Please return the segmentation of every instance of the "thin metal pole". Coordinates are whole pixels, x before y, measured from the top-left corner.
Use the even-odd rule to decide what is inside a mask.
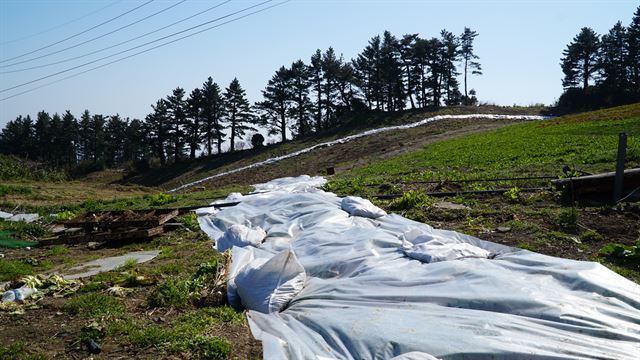
[[[623,185],[624,172],[626,153],[627,137],[626,133],[620,133],[619,137],[616,168],[613,193],[613,202],[614,204],[618,202],[622,195]]]

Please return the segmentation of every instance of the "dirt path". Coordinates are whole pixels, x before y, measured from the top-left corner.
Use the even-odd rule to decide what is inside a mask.
[[[286,176],[296,176],[302,174],[315,175],[324,173],[328,167],[333,167],[339,172],[366,164],[374,160],[385,159],[404,153],[418,150],[428,144],[437,141],[495,129],[522,121],[523,120],[503,119],[499,120],[489,119],[452,119],[432,123],[419,127],[377,134],[361,138],[345,143],[319,149],[271,164],[227,175],[198,184],[198,188],[213,188],[232,184],[239,185],[247,185],[259,183]],[[217,169],[216,173],[241,167],[254,163],[258,160],[254,158],[235,162]]]

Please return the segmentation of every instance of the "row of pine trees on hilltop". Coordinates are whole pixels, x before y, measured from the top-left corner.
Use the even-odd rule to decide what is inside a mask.
[[[577,111],[594,109],[632,103],[640,101],[640,8],[638,6],[630,24],[626,27],[619,21],[605,34],[601,36],[589,27],[584,27],[565,49],[561,61],[561,66],[564,74],[563,83],[565,91],[558,101],[558,107],[563,111]]]
[[[163,165],[202,155],[210,156],[244,147],[247,136],[253,134],[252,146],[260,146],[265,139],[257,132],[262,128],[282,142],[289,138],[308,137],[342,126],[346,116],[374,111],[385,112],[463,104],[472,105],[476,103],[475,91],[468,88],[468,75],[481,74],[481,67],[474,49],[475,32],[466,27],[460,36],[443,29],[439,36],[427,39],[410,33],[399,38],[387,31],[381,36],[374,36],[356,58],[347,61],[332,48],[313,53],[308,63],[298,60],[277,70],[262,91],[262,100],[251,105],[237,77],[224,89],[209,77],[201,86],[188,93],[179,86],[166,97],[158,100],[151,106],[152,110],[143,120],[124,118],[119,115],[92,114],[86,109],[78,119],[68,111],[61,115],[40,111],[34,120],[29,116],[19,116],[7,124],[0,134],[0,153],[11,154],[60,166],[72,167],[78,165],[114,166],[127,162],[156,159]]]

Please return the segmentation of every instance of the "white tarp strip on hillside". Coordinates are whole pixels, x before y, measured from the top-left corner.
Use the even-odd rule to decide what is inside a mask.
[[[341,208],[342,198],[307,185],[322,183],[322,178],[303,177],[280,179],[259,187],[270,191],[242,197],[240,205],[198,218],[202,229],[214,239],[220,238],[234,225],[265,230],[267,237],[259,243],[234,247],[228,296],[232,305],[248,307],[248,317],[252,333],[263,343],[264,359],[386,359],[398,356],[403,359],[535,359],[637,359],[640,352],[640,286],[596,263],[556,258],[480,240],[457,232],[441,230],[391,214],[374,219],[350,215]]]
[[[498,120],[503,119],[526,120],[541,120],[549,118],[544,116],[526,115],[506,115],[484,114],[471,114],[469,115],[440,115],[424,119],[418,122],[402,125],[378,128],[369,130],[342,138],[336,140],[320,143],[300,150],[292,153],[272,158],[235,169],[209,176],[199,180],[182,185],[169,191],[174,192],[182,190],[216,178],[242,171],[274,163],[279,161],[298,156],[317,149],[344,143],[360,138],[384,132],[407,129],[422,126],[435,121],[450,119],[493,119]]]

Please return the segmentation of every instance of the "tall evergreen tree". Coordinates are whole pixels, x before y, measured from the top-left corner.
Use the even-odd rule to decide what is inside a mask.
[[[295,129],[298,136],[307,136],[311,131],[311,120],[310,116],[312,109],[312,104],[309,95],[311,85],[310,78],[310,73],[308,68],[301,59],[292,64],[289,71],[290,77],[291,95],[290,93],[291,104],[289,117],[296,119],[296,124]]]
[[[627,88],[629,78],[627,73],[628,69],[627,64],[628,55],[627,46],[627,33],[625,28],[619,20],[608,33],[602,36],[600,47],[599,68],[601,72],[601,80],[603,85],[615,91]]]
[[[224,131],[225,127],[223,123],[224,109],[224,102],[220,88],[216,82],[215,84],[210,76],[202,87],[203,104],[202,123],[202,132],[206,143],[207,153],[210,157],[212,153],[212,144],[215,140],[218,154],[222,152],[222,145],[224,141],[225,134]]]
[[[319,48],[317,49],[315,53],[311,57],[309,71],[310,69],[311,83],[312,81],[315,100],[314,108],[315,116],[315,128],[317,132],[324,129],[322,117],[323,111],[323,103],[324,101],[322,96],[323,92],[323,79],[324,81],[322,54]]]
[[[78,123],[78,144],[77,149],[78,153],[78,157],[80,161],[90,161],[93,157],[92,150],[91,115],[89,111],[85,109],[85,110],[82,114]]]
[[[185,127],[186,138],[189,145],[190,153],[190,159],[195,159],[197,150],[199,149],[201,137],[201,121],[203,117],[204,109],[204,98],[201,89],[195,88],[191,93],[187,101],[187,115]]]
[[[124,162],[125,154],[125,150],[127,142],[126,138],[127,134],[128,121],[123,119],[117,114],[109,117],[109,118],[104,127],[104,135],[105,143],[104,158],[105,164],[110,167]]]
[[[293,97],[291,83],[291,76],[290,72],[285,66],[280,67],[269,81],[266,87],[262,92],[264,100],[260,102],[256,103],[256,107],[262,112],[263,124],[267,126],[270,134],[280,134],[281,142],[285,142],[287,129],[289,128],[288,119],[291,98]]]
[[[626,46],[627,52],[627,58],[629,81],[633,86],[637,96],[640,96],[640,5],[635,12],[631,23],[627,29],[627,42]]]
[[[147,146],[147,130],[144,123],[138,119],[132,119],[129,123],[126,129],[126,141],[124,149],[124,160],[136,162],[146,157],[150,152]]]
[[[414,100],[414,96],[417,86],[419,75],[415,70],[415,57],[414,52],[416,48],[416,42],[418,38],[418,34],[405,34],[398,42],[400,59],[402,64],[405,88],[405,91],[410,102],[411,109],[415,109],[416,106]]]
[[[34,134],[33,123],[30,117],[28,115],[25,117],[19,116],[14,120],[7,123],[0,133],[0,153],[9,154],[13,154],[25,158],[31,157],[34,151]]]
[[[598,67],[598,50],[600,46],[600,40],[598,35],[590,28],[584,27],[563,52],[563,56],[561,65],[564,74],[563,85],[565,88],[574,87],[581,83],[583,89],[587,89],[589,85],[589,80],[593,79]]]
[[[384,31],[380,51],[380,76],[383,86],[384,95],[383,100],[386,104],[387,111],[401,110],[404,109],[406,96],[404,89],[402,75],[402,64],[400,61],[400,55],[398,41],[396,37],[392,35],[389,31]]]
[[[459,104],[461,95],[459,91],[459,84],[456,77],[459,75],[456,65],[459,59],[460,54],[459,47],[459,43],[457,37],[452,33],[446,30],[441,30],[441,42],[442,44],[440,58],[441,63],[439,67],[442,71],[442,75],[441,80],[447,95],[446,102],[445,100],[446,105],[455,105]]]
[[[469,28],[465,27],[463,32],[460,37],[460,55],[463,61],[464,73],[464,99],[467,103],[469,98],[467,83],[468,83],[467,79],[469,70],[471,70],[471,74],[476,75],[482,75],[481,65],[477,60],[480,58],[474,52],[474,48],[473,44],[474,40],[478,35],[477,31],[473,31]]]
[[[152,106],[153,112],[146,116],[146,123],[148,128],[150,141],[153,152],[160,159],[161,165],[165,165],[167,161],[167,156],[171,135],[171,128],[172,126],[168,108],[168,104],[166,100],[160,99]]]
[[[224,97],[225,101],[225,113],[230,131],[230,150],[231,152],[235,151],[235,139],[242,139],[246,132],[247,131],[257,131],[251,124],[254,119],[254,115],[252,114],[250,105],[246,97],[246,93],[242,88],[237,78],[234,78],[227,89],[225,89]]]
[[[77,163],[78,128],[78,124],[74,115],[68,110],[67,110],[62,117],[61,136],[61,150],[60,152],[62,157],[61,162],[68,165],[73,165]]]
[[[49,114],[43,110],[43,111],[38,112],[34,128],[34,144],[36,149],[35,153],[38,160],[49,160],[49,155],[52,149],[51,142],[52,135],[50,121],[51,123],[51,118]]]
[[[92,160],[94,164],[98,164],[101,166],[103,166],[105,158],[106,138],[105,140],[105,126],[106,120],[104,116],[100,114],[94,114],[91,119],[90,126],[91,146]]]
[[[186,119],[187,107],[187,103],[185,97],[184,99],[185,93],[184,88],[178,87],[173,90],[172,95],[167,96],[167,104],[171,119],[172,124],[170,133],[170,137],[173,148],[173,156],[174,162],[178,162],[182,158],[184,151],[185,134],[184,131]]]
[[[369,40],[368,44],[358,56],[352,61],[355,72],[355,76],[364,96],[365,101],[369,109],[374,109],[374,103],[376,109],[381,109],[381,97],[382,89],[380,69],[380,52],[381,41],[380,36],[375,36]]]

